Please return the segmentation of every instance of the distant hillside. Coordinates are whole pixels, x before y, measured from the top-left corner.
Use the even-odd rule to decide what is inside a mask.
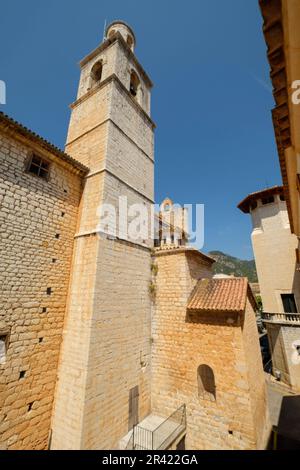
[[[212,251],[207,254],[216,260],[213,266],[214,275],[221,273],[229,275],[233,274],[233,275],[241,277],[247,277],[250,282],[257,282],[257,274],[256,270],[255,261],[242,260],[223,253],[219,251]]]

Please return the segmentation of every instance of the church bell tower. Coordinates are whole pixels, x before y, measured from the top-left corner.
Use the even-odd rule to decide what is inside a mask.
[[[113,449],[118,447],[119,439],[150,412],[150,401],[151,296],[149,291],[152,240],[145,235],[134,239],[126,236],[127,219],[122,218],[117,231],[102,230],[99,220],[102,205],[114,206],[117,217],[120,211],[120,197],[129,207],[138,203],[150,216],[154,195],[154,124],[150,116],[151,81],[135,56],[136,37],[131,28],[122,21],[115,21],[108,26],[105,40],[80,62],[81,73],[77,99],[71,106],[71,116],[66,145],[66,153],[85,164],[90,170],[85,180],[80,212],[74,243],[73,260],[53,415],[51,449]]]

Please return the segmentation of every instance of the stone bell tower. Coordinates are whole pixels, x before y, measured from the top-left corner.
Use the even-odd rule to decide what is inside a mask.
[[[119,439],[150,411],[150,360],[151,298],[149,294],[151,250],[152,243],[146,235],[134,239],[126,237],[127,220],[123,218],[118,231],[99,229],[99,215],[103,204],[111,204],[119,217],[119,197],[126,198],[128,206],[139,203],[150,215],[154,194],[154,124],[150,117],[150,101],[151,81],[134,54],[136,40],[132,29],[122,21],[115,21],[107,28],[106,39],[80,62],[81,74],[77,99],[71,106],[72,111],[66,145],[66,152],[90,168],[86,178],[77,230],[75,237],[72,269],[52,422],[51,449],[112,449],[117,447]],[[110,218],[106,228],[110,228]]]

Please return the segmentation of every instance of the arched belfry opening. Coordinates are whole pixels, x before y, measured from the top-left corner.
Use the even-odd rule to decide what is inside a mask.
[[[140,81],[138,76],[134,70],[131,71],[130,82],[130,92],[132,96],[136,99],[138,99],[139,95],[140,87]]]
[[[101,81],[102,77],[103,67],[102,61],[97,61],[93,66],[91,70],[91,87],[92,87]]]
[[[165,211],[168,212],[172,210],[173,206],[173,201],[171,199],[167,198],[162,202],[161,207],[161,211]]]

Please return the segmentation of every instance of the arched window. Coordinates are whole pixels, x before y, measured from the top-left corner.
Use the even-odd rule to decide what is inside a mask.
[[[102,65],[102,61],[97,61],[93,66],[91,70],[91,86],[92,86],[100,82],[102,77],[102,71],[103,67]]]
[[[130,83],[130,92],[132,96],[136,98],[137,96],[140,85],[140,83],[139,79],[137,75],[134,71],[131,72]]]
[[[205,399],[212,401],[216,401],[216,389],[214,373],[211,367],[203,364],[199,366],[197,370],[198,392],[199,397]]]

